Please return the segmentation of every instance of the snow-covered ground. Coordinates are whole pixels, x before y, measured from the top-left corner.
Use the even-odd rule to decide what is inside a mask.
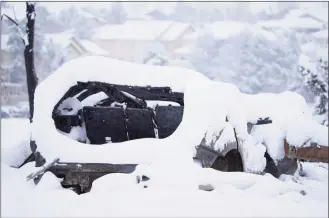
[[[49,172],[45,174],[38,186],[26,181],[26,176],[35,170],[33,164],[27,164],[20,170],[8,167],[13,158],[3,158],[13,156],[12,147],[22,152],[27,145],[20,142],[29,139],[29,123],[27,119],[1,119],[1,151],[2,156],[1,163],[2,182],[1,205],[2,216],[7,217],[115,217],[123,216],[134,217],[144,216],[161,217],[175,216],[186,217],[293,217],[328,217],[328,164],[303,164],[307,177],[300,177],[298,182],[294,182],[290,176],[283,176],[278,180],[268,174],[264,176],[237,172],[233,173],[220,172],[209,169],[199,169],[194,172],[200,184],[211,184],[216,190],[208,192],[190,188],[189,184],[170,184],[171,178],[165,177],[163,181],[156,181],[149,183],[149,187],[145,189],[142,184],[136,184],[136,173],[126,175],[114,174],[105,176],[95,181],[91,192],[83,195],[77,195],[72,191],[64,189],[60,186],[59,180]],[[188,173],[181,169],[180,174]]]

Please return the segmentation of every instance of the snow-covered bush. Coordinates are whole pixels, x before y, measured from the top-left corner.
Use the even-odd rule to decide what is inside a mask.
[[[308,66],[300,66],[299,71],[304,77],[304,84],[308,90],[310,90],[314,96],[314,114],[319,116],[321,124],[328,126],[328,61],[321,58],[317,62],[312,65]]]
[[[61,10],[56,16],[57,20],[61,22],[66,28],[67,29],[73,29],[74,31],[74,36],[77,38],[83,38],[85,39],[90,37],[93,33],[93,29],[101,25],[102,24],[102,20],[98,17],[91,13],[88,9],[84,8],[74,7],[76,6],[71,6],[66,9]]]

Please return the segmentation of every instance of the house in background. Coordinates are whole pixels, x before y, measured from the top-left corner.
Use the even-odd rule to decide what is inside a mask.
[[[13,61],[13,58],[8,51],[7,43],[8,39],[8,35],[1,35],[1,95],[1,99],[4,104],[15,104],[21,101],[27,101],[28,99],[26,85],[25,83],[13,83],[10,79],[9,71],[8,70]],[[66,61],[79,57],[89,55],[100,55],[107,56],[107,52],[101,48],[96,44],[88,40],[79,40],[74,37],[70,34],[73,31],[67,31],[62,33],[58,33],[46,34],[46,38],[51,40],[61,48],[61,52],[65,53]],[[35,61],[36,68],[38,73],[38,68],[43,70],[42,66],[50,63],[39,62]],[[41,80],[46,76],[39,72],[38,76]]]
[[[283,28],[290,29],[299,33],[308,33],[306,34],[312,33],[323,30],[323,29],[327,28],[328,18],[327,19],[328,14],[328,10],[321,10],[315,11],[311,9],[306,10],[300,9],[294,9],[289,12],[285,17],[281,19],[264,21],[259,21],[258,24],[268,29],[281,29]]]
[[[107,51],[101,48],[95,43],[89,40],[85,39],[77,39],[77,38],[73,36],[73,30],[69,30],[61,33],[51,34],[46,34],[47,38],[52,40],[56,45],[58,45],[61,50],[65,56],[66,61],[68,61],[78,57],[90,55],[97,55],[108,56]]]
[[[66,53],[66,59],[67,61],[75,58],[84,56],[93,55],[107,56],[108,55],[107,51],[101,48],[95,43],[89,40],[79,40],[74,37],[72,37],[66,47],[64,48]]]
[[[169,21],[143,20],[129,20],[121,25],[106,25],[95,30],[91,40],[108,52],[109,57],[117,58],[122,60],[134,62],[135,58],[141,55],[150,43],[158,42],[164,45],[168,53],[170,53],[184,44],[184,36],[191,33],[196,32],[192,24]]]

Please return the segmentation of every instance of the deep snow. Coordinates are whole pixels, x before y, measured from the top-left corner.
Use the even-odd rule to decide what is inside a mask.
[[[90,193],[78,196],[72,191],[61,188],[58,179],[50,173],[45,174],[38,186],[34,186],[33,182],[26,182],[26,176],[35,170],[33,164],[29,164],[18,170],[8,166],[8,162],[2,159],[1,168],[2,177],[1,210],[3,217],[142,217],[166,217],[170,216],[181,217],[328,217],[328,164],[303,164],[307,177],[301,177],[297,183],[289,176],[282,176],[279,181],[268,174],[264,176],[237,172],[233,173],[220,172],[209,169],[203,169],[197,172],[198,181],[203,184],[212,184],[216,189],[211,192],[183,188],[186,184],[181,184],[176,187],[170,186],[166,179],[162,183],[156,182],[150,183],[147,189],[142,188],[142,184],[136,185],[136,174],[128,175],[113,174],[105,176],[95,181]],[[1,127],[2,157],[10,156],[9,148],[23,149],[23,147],[15,147],[21,140],[25,140],[28,136],[28,120],[16,119],[1,119]],[[305,196],[301,194],[301,191],[307,192]],[[20,130],[18,135],[16,129]]]
[[[266,148],[275,160],[283,157],[283,138],[298,147],[309,138],[322,145],[328,145],[328,128],[316,123],[304,99],[300,95],[290,92],[275,94],[266,93],[257,95],[249,95],[241,93],[238,88],[231,84],[209,80],[197,72],[181,68],[148,66],[124,62],[103,57],[84,57],[68,62],[38,85],[35,94],[34,123],[18,135],[16,130],[25,128],[19,120],[3,120],[2,127],[13,133],[0,138],[7,148],[3,149],[2,169],[5,176],[3,183],[5,200],[3,204],[8,216],[17,216],[29,214],[33,216],[190,216],[264,216],[270,213],[275,216],[326,216],[328,207],[327,185],[328,167],[324,168],[318,164],[305,164],[307,177],[298,179],[283,175],[279,180],[269,175],[261,176],[248,173],[227,173],[201,168],[191,159],[195,154],[195,148],[206,134],[207,139],[211,140],[223,129],[222,137],[215,144],[215,149],[224,150],[226,143],[232,140],[233,126],[241,143],[239,149],[242,156],[245,172],[262,172],[266,164],[264,156]],[[173,135],[163,139],[141,139],[118,143],[110,143],[95,146],[78,142],[57,131],[51,116],[54,106],[69,88],[78,81],[99,81],[117,84],[163,86],[169,86],[175,91],[184,92],[184,111],[183,120]],[[31,135],[38,145],[38,149],[49,162],[58,157],[63,161],[82,162],[132,163],[139,164],[135,172],[129,175],[114,174],[103,177],[95,182],[90,193],[78,197],[72,191],[61,189],[58,179],[49,173],[45,174],[39,185],[35,187],[32,182],[26,182],[24,177],[37,170],[31,163],[18,170],[8,166],[18,166],[28,154],[29,129],[33,130]],[[246,123],[255,121],[269,116],[273,121],[271,125],[254,128],[249,135]],[[81,103],[73,98],[64,103],[77,107],[93,104],[95,99],[88,99]],[[151,180],[136,185],[136,176],[147,175]],[[209,193],[198,189],[199,185],[215,187],[215,191]],[[81,129],[74,129],[75,139],[79,138]],[[19,141],[11,143],[11,136],[15,137]],[[105,96],[101,93],[94,98],[102,98]],[[35,201],[27,200],[35,196]],[[316,205],[319,209],[311,211]],[[25,142],[18,139],[21,135]]]

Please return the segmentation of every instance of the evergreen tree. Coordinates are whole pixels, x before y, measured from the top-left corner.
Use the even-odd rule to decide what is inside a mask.
[[[315,63],[315,66],[307,67],[301,66],[299,67],[299,71],[304,78],[304,84],[308,90],[310,90],[315,97],[314,112],[314,114],[320,116],[322,120],[321,121],[324,125],[328,126],[328,70],[328,61],[321,58]]]
[[[185,22],[189,22],[194,24],[198,19],[198,14],[196,8],[195,8],[188,3],[184,2],[177,2],[172,13],[170,14],[170,18],[175,21]]]
[[[108,13],[107,17],[107,21],[111,24],[123,24],[127,19],[127,14],[123,5],[121,2],[112,2],[111,7]]]
[[[24,57],[23,50],[24,52],[24,44],[20,35],[18,31],[17,32],[17,27],[13,24],[12,23],[9,27],[9,37],[7,43],[9,53],[12,58],[12,61],[10,66],[8,70],[9,78],[9,82],[16,83],[26,83]],[[22,21],[18,23],[24,25],[25,21]]]
[[[216,38],[210,33],[203,35],[196,44],[195,50],[189,60],[196,70],[215,80],[219,80],[232,83],[238,86],[241,91],[250,93],[269,92],[278,92],[288,90],[295,83],[296,73],[300,51],[297,41],[293,33],[289,33],[281,35],[276,34],[277,40],[270,40],[268,35],[257,29],[247,28],[238,34],[227,38]]]

